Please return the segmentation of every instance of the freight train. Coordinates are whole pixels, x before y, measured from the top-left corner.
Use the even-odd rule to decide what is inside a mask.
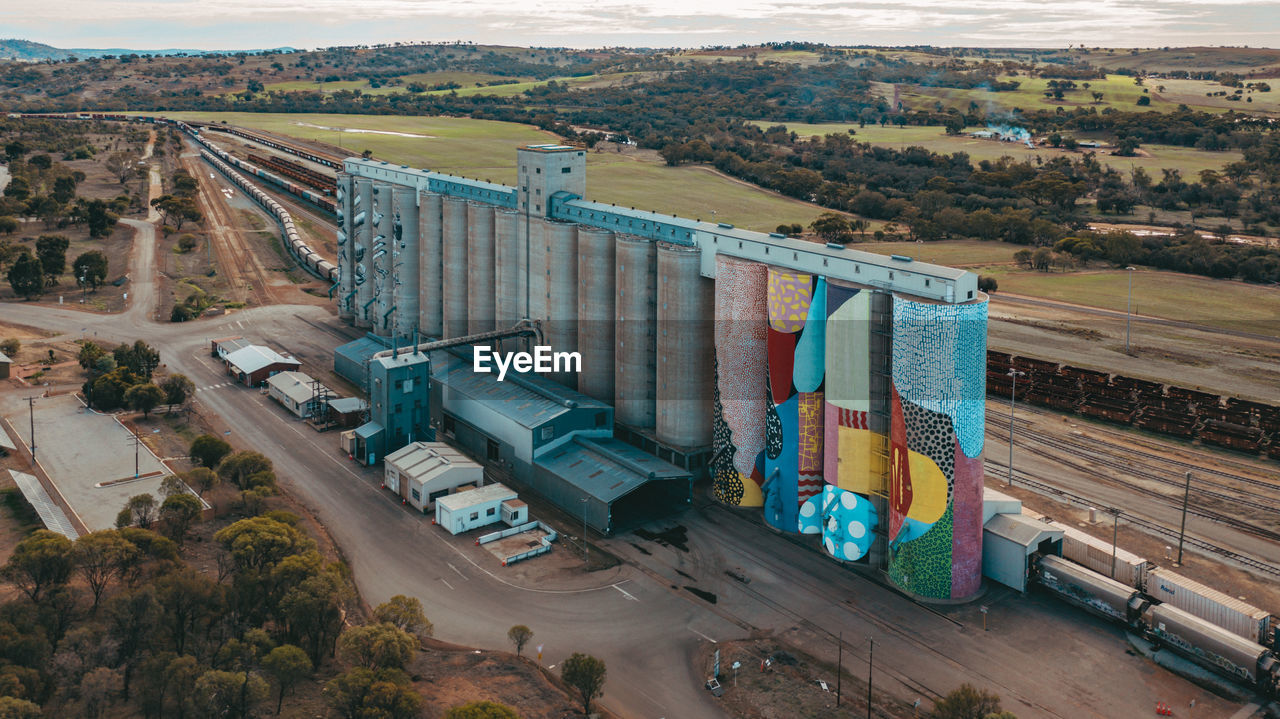
[[[225,162],[234,166],[247,173],[268,181],[332,214],[336,214],[336,203],[321,192],[307,188],[300,184],[245,161],[241,160],[206,138],[195,128],[183,122],[179,121],[173,123]],[[171,122],[161,118],[160,122]]]
[[[235,127],[212,124],[202,125],[206,129],[229,133],[262,145],[288,153],[337,170],[342,170],[342,158],[324,155],[284,142],[245,131]]]
[[[332,282],[337,282],[337,267],[301,241],[291,216],[283,206],[243,176],[236,172],[210,149],[201,149],[201,156],[214,166],[256,201],[275,216],[280,224],[286,245],[304,267],[320,278]]]
[[[1280,657],[1271,649],[1170,605],[1153,601],[1138,590],[1054,555],[1045,555],[1036,558],[1034,577],[1039,585],[1071,604],[1140,633],[1158,648],[1165,647],[1218,674],[1249,686],[1268,697],[1280,699]]]

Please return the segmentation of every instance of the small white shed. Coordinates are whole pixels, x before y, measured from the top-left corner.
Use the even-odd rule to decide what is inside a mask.
[[[384,486],[420,511],[427,512],[438,498],[452,493],[465,486],[480,486],[483,482],[483,467],[456,449],[444,443],[426,442],[413,442],[386,456],[384,460]]]
[[[455,535],[501,521],[502,517],[500,513],[503,504],[517,499],[518,494],[500,483],[486,486],[440,497],[435,503],[436,523]]]

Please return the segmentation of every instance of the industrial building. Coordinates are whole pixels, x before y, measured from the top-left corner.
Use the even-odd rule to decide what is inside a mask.
[[[476,488],[483,484],[483,467],[447,444],[439,443],[413,442],[387,455],[384,459],[384,487],[397,495],[414,508],[425,513],[433,506],[437,499],[455,492],[464,487]]]
[[[435,522],[454,535],[502,521],[514,527],[527,521],[527,507],[519,501],[517,493],[501,484],[492,484],[487,486],[440,497],[435,504]]]
[[[3,353],[0,353],[0,379],[7,379],[11,376],[12,360]]]
[[[711,475],[717,499],[729,505],[759,508],[764,521],[779,531],[814,535],[815,543],[835,559],[879,570],[904,591],[926,599],[962,600],[980,591],[983,530],[982,464],[987,306],[973,273],[912,261],[586,200],[586,150],[562,144],[517,148],[516,188],[370,160],[348,158],[338,176],[338,307],[340,316],[378,338],[342,362],[371,388],[370,446],[402,447],[408,434],[388,435],[378,403],[409,409],[407,393],[388,399],[372,355],[412,356],[421,338],[453,338],[502,330],[524,320],[536,323],[546,346],[581,355],[581,372],[510,376],[503,382],[475,373],[462,355],[427,350],[431,381],[430,422],[414,417],[401,422],[416,438],[437,430],[576,515],[593,498],[609,509],[589,518],[594,526],[614,528],[683,499],[677,476]],[[596,475],[620,477],[608,483],[583,478],[571,468],[581,459]],[[558,405],[548,427],[534,411],[545,401]],[[528,337],[506,337],[501,349],[528,349]],[[516,394],[536,384],[540,400],[526,406]]]
[[[267,380],[268,395],[301,419],[306,419],[314,416],[319,404],[319,397],[324,396],[329,391],[305,373],[293,371],[283,371],[270,376]]]
[[[330,397],[324,401],[327,408],[326,419],[333,426],[343,429],[349,429],[364,423],[364,416],[368,410],[368,402],[362,399],[353,397],[341,398]]]
[[[249,344],[229,352],[223,358],[227,372],[239,382],[251,387],[259,386],[275,373],[300,370],[301,363],[297,360],[283,355],[265,346]]]

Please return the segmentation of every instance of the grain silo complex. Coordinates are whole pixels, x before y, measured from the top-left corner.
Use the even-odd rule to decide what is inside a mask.
[[[456,441],[574,514],[586,513],[595,528],[610,532],[687,502],[690,480],[709,475],[718,502],[755,510],[776,531],[809,535],[832,558],[881,570],[901,589],[930,600],[964,599],[978,592],[981,574],[982,482],[987,304],[970,272],[586,200],[586,151],[578,146],[538,145],[517,148],[518,185],[511,187],[370,160],[348,158],[339,177],[339,315],[377,338],[395,358],[401,345],[430,362],[430,389],[417,384],[402,398],[386,395],[398,379],[389,375],[371,398],[370,445],[382,454],[400,448],[388,437],[379,438],[378,406],[429,405],[431,432]],[[474,373],[471,347],[424,343],[467,336],[503,352],[528,349],[535,341],[581,357],[581,368],[505,377]]]

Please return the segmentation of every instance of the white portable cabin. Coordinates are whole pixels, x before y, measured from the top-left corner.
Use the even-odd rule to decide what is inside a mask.
[[[486,486],[440,497],[435,503],[436,523],[455,535],[501,521],[503,504],[517,499],[518,494],[500,483]]]
[[[428,442],[413,442],[384,457],[384,486],[419,511],[428,511],[438,498],[454,493],[462,486],[480,486],[483,482],[483,467],[456,449],[444,443]]]

